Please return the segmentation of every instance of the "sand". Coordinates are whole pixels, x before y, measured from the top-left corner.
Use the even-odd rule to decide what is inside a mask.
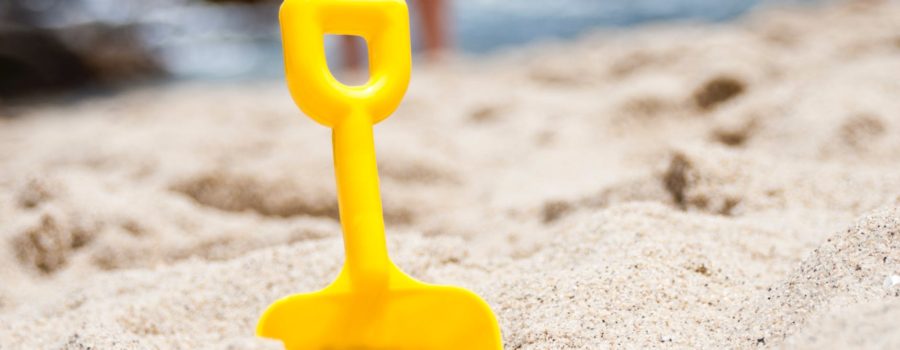
[[[499,316],[506,349],[684,348],[900,348],[900,42],[900,6],[895,2],[855,2],[810,9],[769,9],[730,24],[672,25],[592,34],[572,42],[546,43],[479,58],[454,58],[440,65],[418,65],[404,103],[394,116],[376,127],[376,137],[390,250],[398,266],[423,281],[464,286],[483,296]],[[143,88],[60,104],[43,104],[2,113],[17,115],[0,122],[0,349],[276,349],[280,344],[253,337],[255,320],[268,303],[291,293],[314,291],[334,279],[342,261],[328,130],[299,115],[281,82],[244,82],[231,84],[183,83]]]

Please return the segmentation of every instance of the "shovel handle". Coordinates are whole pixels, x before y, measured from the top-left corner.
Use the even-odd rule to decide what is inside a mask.
[[[387,286],[392,266],[387,251],[372,128],[374,124],[388,117],[401,101],[409,82],[411,60],[408,15],[406,4],[403,0],[286,0],[282,6],[280,12],[288,84],[294,101],[312,119],[333,129],[333,148],[341,223],[343,231],[346,258],[343,272],[355,289],[377,290]],[[361,86],[348,86],[337,81],[328,69],[324,51],[324,34],[359,35],[367,41],[369,49],[370,80]]]
[[[373,125],[389,116],[399,104],[407,88],[410,76],[411,56],[408,11],[404,0],[286,0],[281,7],[280,16],[287,80],[293,99],[300,109],[317,122],[333,128],[354,114],[366,117]],[[325,34],[354,35],[364,38],[368,45],[370,78],[365,84],[358,86],[348,86],[339,82],[329,71],[324,50],[324,38]]]

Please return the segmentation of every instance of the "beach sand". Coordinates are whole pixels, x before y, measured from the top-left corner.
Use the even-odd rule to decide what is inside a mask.
[[[499,316],[506,349],[677,348],[900,348],[900,3],[869,1],[802,9],[768,9],[733,23],[665,26],[595,33],[572,42],[546,43],[478,58],[457,58],[440,65],[416,66],[407,96],[398,111],[375,129],[390,252],[401,269],[424,281],[465,287],[481,295]],[[0,123],[0,349],[276,349],[279,343],[253,337],[256,319],[269,303],[288,294],[315,291],[335,278],[343,259],[331,158],[330,131],[299,114],[282,82],[243,82],[231,84],[187,83],[144,88],[69,103],[28,107]]]

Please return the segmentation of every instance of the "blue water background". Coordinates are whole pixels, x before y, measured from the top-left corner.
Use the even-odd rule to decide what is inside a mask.
[[[774,2],[765,0],[457,0],[452,2],[451,22],[455,48],[468,55],[478,55],[492,52],[496,50],[548,39],[567,39],[597,28],[614,28],[633,27],[651,23],[675,21],[718,22],[731,20],[756,7]],[[245,25],[235,26],[233,21],[212,20],[208,21],[198,20],[205,18],[227,18],[247,9],[237,6],[219,6],[214,8],[194,8],[194,12],[172,11],[175,21],[163,15],[156,16],[183,28],[168,31],[176,34],[156,33],[154,40],[159,43],[157,50],[175,76],[181,78],[223,79],[266,78],[283,76],[281,45],[277,23],[277,8],[266,9],[256,17],[266,19],[262,25],[256,24],[252,31]],[[326,43],[330,65],[337,60],[336,40],[328,39]],[[409,1],[411,9],[414,50],[417,32],[416,1]],[[777,3],[818,3],[822,0],[784,0]]]
[[[733,19],[758,5],[760,0],[551,0],[509,0],[503,1],[471,0],[454,2],[453,16],[458,47],[466,52],[475,53],[489,52],[495,49],[550,38],[572,38],[592,28],[603,27],[626,27],[656,22],[693,20],[717,22]]]

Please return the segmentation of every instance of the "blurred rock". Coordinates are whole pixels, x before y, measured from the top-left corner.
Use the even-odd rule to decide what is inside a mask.
[[[86,83],[91,79],[92,73],[79,56],[63,44],[52,32],[32,27],[4,24],[0,24],[0,91],[0,97],[14,97],[74,87]]]
[[[91,17],[88,10],[74,23],[59,22],[60,14],[87,5],[82,1],[42,1],[6,0],[0,6],[0,94],[0,98],[19,97],[60,91],[98,83],[112,83],[156,76],[164,73],[162,67],[138,37],[138,25],[130,23],[108,23],[99,18]]]
[[[165,74],[165,70],[153,54],[138,37],[138,24],[113,25],[102,23],[91,23],[61,30],[53,33],[58,37],[79,56],[92,73],[92,78],[101,81],[114,81],[129,80],[161,75]]]

